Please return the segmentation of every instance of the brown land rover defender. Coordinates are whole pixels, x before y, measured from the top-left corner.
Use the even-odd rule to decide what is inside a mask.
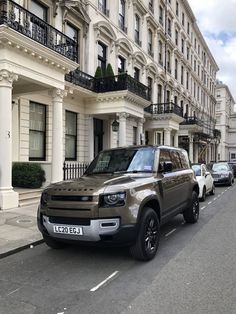
[[[64,246],[66,242],[84,242],[120,244],[129,245],[131,254],[136,258],[142,260],[150,260],[155,256],[158,246],[160,235],[160,225],[166,222],[176,215],[182,213],[186,222],[191,223],[197,222],[199,215],[199,206],[198,197],[199,189],[193,171],[190,167],[187,151],[177,148],[164,146],[132,146],[101,151],[89,166],[84,175],[80,179],[52,184],[43,191],[38,212],[38,226],[47,245],[53,248],[59,248]]]

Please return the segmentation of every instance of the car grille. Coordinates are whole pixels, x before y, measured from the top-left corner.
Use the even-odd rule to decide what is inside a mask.
[[[215,178],[220,178],[220,175],[218,174],[212,174],[212,177]]]
[[[89,218],[85,218],[69,217],[61,217],[53,216],[55,217],[49,216],[49,222],[52,223],[64,224],[73,225],[80,225],[89,226],[90,224],[90,220]]]
[[[93,196],[88,196],[72,195],[52,195],[51,198],[52,201],[63,201],[67,202],[65,201],[76,202],[89,202],[93,201]]]

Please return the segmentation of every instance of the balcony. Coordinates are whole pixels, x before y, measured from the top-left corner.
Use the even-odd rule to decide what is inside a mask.
[[[94,92],[99,93],[111,92],[116,91],[127,90],[138,96],[142,97],[146,100],[150,100],[150,89],[146,86],[129,75],[125,73],[116,76],[99,78],[95,78],[77,69],[77,70],[71,72],[65,76],[65,80],[69,82],[82,87],[90,90]]]
[[[144,110],[148,113],[155,115],[162,114],[168,114],[173,113],[181,117],[183,117],[183,113],[182,108],[177,105],[176,104],[172,102],[167,102],[169,103],[152,104],[146,108]]]
[[[0,25],[5,25],[41,44],[54,51],[73,61],[77,62],[78,54],[77,43],[73,40],[64,34],[36,16],[21,6],[14,2],[10,0],[2,0],[0,4]]]
[[[195,125],[193,124],[197,125],[202,126],[202,122],[200,120],[199,121],[197,117],[193,116],[188,116],[190,117],[186,117],[185,120],[180,124],[183,125]]]

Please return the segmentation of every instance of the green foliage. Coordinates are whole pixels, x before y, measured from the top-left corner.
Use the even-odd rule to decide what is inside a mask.
[[[95,73],[95,78],[99,78],[103,77],[103,75],[102,70],[100,66],[98,66]]]
[[[40,188],[45,180],[45,173],[44,171],[39,164],[35,163],[24,163],[18,162],[13,164],[12,171],[12,183],[13,187],[32,188]]]
[[[109,77],[114,77],[114,72],[112,67],[110,63],[107,65],[106,71],[106,75],[104,76]]]

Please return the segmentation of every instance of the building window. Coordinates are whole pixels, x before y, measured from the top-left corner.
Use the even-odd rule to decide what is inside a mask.
[[[169,36],[171,37],[171,32],[172,34],[171,30],[172,30],[171,20],[172,19],[168,18],[167,23],[167,31]]]
[[[66,23],[65,28],[65,35],[66,35],[77,43],[78,49],[78,53],[80,50],[79,44],[80,40],[80,30],[72,25],[68,23]],[[78,57],[78,62],[79,60],[79,55]]]
[[[39,2],[37,1],[31,0],[30,3],[30,12],[32,13],[42,20],[46,22],[47,22],[48,16],[48,8]]]
[[[135,42],[139,45],[141,45],[140,36],[140,19],[138,15],[136,13],[135,18]]]
[[[170,74],[171,72],[171,64],[170,66],[171,62],[171,55],[169,49],[167,52],[167,62],[166,67],[167,65],[167,70]]]
[[[184,55],[184,39],[182,37],[181,42],[181,51]]]
[[[106,70],[107,54],[107,48],[103,43],[99,42],[98,45],[98,66],[100,66],[103,72],[104,74]]]
[[[134,67],[134,77],[138,82],[140,79],[140,70],[136,67]]]
[[[104,14],[108,16],[109,16],[109,10],[107,8],[107,1],[105,0],[98,0],[98,9]]]
[[[149,10],[153,13],[154,13],[154,9],[153,0],[149,0]]]
[[[169,103],[170,101],[170,92],[171,91],[167,90],[166,95],[166,103]]]
[[[73,112],[67,111],[66,110],[65,121],[65,159],[68,160],[76,160],[77,156],[77,114]]]
[[[123,57],[119,56],[118,57],[118,74],[124,73],[125,71],[125,65],[126,61]]]
[[[185,67],[181,66],[181,82],[182,86],[184,82],[184,68]]]
[[[30,102],[29,123],[29,160],[45,160],[46,154],[46,106],[38,103]]]
[[[190,73],[186,72],[186,85],[187,91],[189,88],[189,74]]]
[[[176,0],[176,16],[180,15],[179,14],[179,4]]]
[[[186,25],[185,24],[185,16],[183,12],[182,14],[182,26]]]
[[[158,105],[159,104],[162,103],[162,85],[158,84],[158,93],[157,98],[158,96],[157,100]]]
[[[178,77],[178,61],[179,60],[175,59],[175,78],[177,81]]]
[[[163,10],[162,6],[159,6],[159,22],[163,27]]]
[[[235,153],[231,153],[231,159],[236,159],[236,154]]]
[[[152,99],[152,93],[153,81],[151,77],[148,77],[147,82],[147,83],[149,90],[150,99]]]
[[[127,32],[127,28],[125,26],[125,2],[124,0],[120,0],[119,9],[119,27],[125,32]]]
[[[133,145],[137,145],[137,127],[133,126]]]
[[[189,60],[190,54],[190,49],[191,48],[187,47],[187,60]]]
[[[177,29],[176,31],[175,29],[175,43],[177,47],[178,45],[178,34],[179,34]]]
[[[187,26],[187,33],[189,36],[190,32],[190,23],[188,21]]]
[[[149,28],[148,33],[148,54],[152,56],[153,58],[153,34],[151,30]]]
[[[162,54],[163,56],[162,52],[163,50],[162,41],[159,40],[159,55],[158,60],[160,65],[163,65],[163,61]]]

